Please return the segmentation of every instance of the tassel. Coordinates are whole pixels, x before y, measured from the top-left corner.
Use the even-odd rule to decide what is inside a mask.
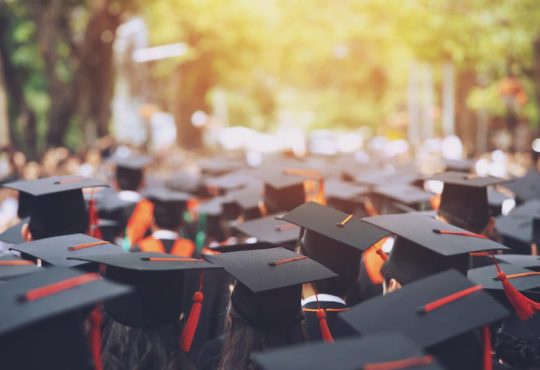
[[[334,342],[332,335],[328,326],[326,318],[326,314],[324,310],[319,308],[317,311],[317,316],[319,320],[320,328],[323,340],[327,343],[331,343]]]
[[[182,333],[181,338],[180,346],[182,350],[186,353],[190,351],[199,321],[202,308],[202,303],[204,299],[204,295],[202,291],[203,281],[203,276],[201,272],[201,279],[199,291],[195,292],[193,296],[193,304],[189,315]]]
[[[534,301],[530,299],[524,295],[517,289],[511,284],[507,276],[504,271],[502,271],[498,263],[493,255],[492,255],[497,271],[497,279],[502,283],[504,290],[506,296],[509,301],[513,307],[516,314],[520,320],[526,320],[531,318],[536,312],[540,311],[540,303]]]
[[[96,205],[95,201],[92,196],[89,202],[88,212],[89,214],[89,227],[88,234],[93,237],[100,239],[104,238],[103,237],[102,233],[98,225],[99,221],[99,219]]]
[[[101,337],[102,317],[102,313],[100,307],[96,306],[92,311],[89,317],[90,325],[89,337],[90,341],[90,348],[92,356],[94,362],[95,370],[103,370],[102,360],[101,353]]]
[[[484,328],[483,326],[483,342],[484,347],[483,360],[483,370],[492,370],[493,366],[492,354],[491,335],[489,326],[485,326]]]

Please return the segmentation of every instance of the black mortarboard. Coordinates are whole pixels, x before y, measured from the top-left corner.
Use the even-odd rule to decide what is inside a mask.
[[[29,218],[25,218],[18,223],[8,228],[1,233],[0,234],[0,240],[6,243],[13,244],[23,243],[24,241],[22,234],[22,230],[23,226],[29,222]]]
[[[132,154],[127,156],[113,156],[110,160],[115,166],[115,175],[118,187],[122,190],[136,191],[141,187],[144,175],[144,169],[152,162],[151,157],[144,155],[136,154]]]
[[[82,234],[71,234],[61,236],[46,238],[21,244],[13,245],[10,249],[20,252],[23,258],[32,259],[39,259],[47,264],[56,266],[73,267],[84,265],[88,263],[77,260],[69,259],[72,257],[82,257],[88,255],[105,254],[107,255],[115,253],[120,254],[127,254],[120,247],[105,241]]]
[[[325,195],[329,206],[347,213],[351,213],[355,214],[363,209],[364,197],[368,192],[367,187],[359,185],[349,182],[337,179],[330,179],[325,182]]]
[[[503,244],[511,248],[514,253],[531,254],[531,245],[534,241],[533,234],[533,219],[527,215],[513,214],[513,213],[507,216],[501,216],[496,219],[496,229],[503,239]]]
[[[201,178],[197,175],[186,172],[179,172],[174,174],[171,178],[167,179],[164,184],[169,189],[177,191],[185,192],[196,195],[207,195],[207,192],[204,186],[203,186]]]
[[[474,160],[466,159],[454,159],[444,158],[443,160],[446,170],[446,171],[453,172],[469,173],[473,170],[475,165],[475,161]]]
[[[209,175],[217,176],[229,173],[234,171],[239,170],[245,167],[245,163],[238,159],[229,158],[221,157],[215,157],[213,158],[204,158],[198,161],[197,163],[202,173]]]
[[[379,194],[387,198],[397,201],[406,205],[415,205],[429,202],[433,196],[433,194],[422,190],[417,187],[411,185],[405,184],[389,184],[376,187],[373,191],[374,193]]]
[[[0,340],[2,351],[2,366],[8,369],[33,369],[38,368],[73,369],[92,369],[86,336],[83,330],[83,321],[92,305],[129,293],[128,287],[105,280],[95,273],[84,273],[68,268],[54,267],[38,273],[20,277],[1,284],[0,289],[1,302],[0,313],[3,319],[0,323]]]
[[[187,208],[187,202],[193,197],[186,193],[178,192],[163,188],[151,188],[144,193],[145,197],[153,203],[153,213],[154,221],[159,228],[174,230],[178,229],[183,222],[183,215]]]
[[[205,179],[204,182],[206,186],[217,189],[222,192],[228,192],[233,190],[237,190],[241,188],[250,187],[259,187],[262,191],[262,186],[261,182],[249,174],[245,171],[239,171],[230,173],[216,177],[210,177]]]
[[[451,362],[458,361],[467,361],[467,351],[473,356],[479,356],[481,352],[468,347],[463,346],[468,344],[461,340],[452,344],[452,338],[461,338],[465,334],[471,331],[502,319],[508,315],[508,311],[487,293],[456,271],[450,270],[412,283],[396,291],[386,295],[373,298],[354,307],[350,310],[339,314],[344,320],[363,336],[390,331],[399,331],[430,352]]]
[[[300,234],[300,229],[298,226],[290,224],[276,218],[276,216],[269,216],[255,220],[251,220],[235,226],[238,231],[247,236],[257,238],[258,241],[265,242],[289,246],[294,245]]]
[[[505,263],[501,263],[500,267],[515,288],[526,296],[534,300],[540,299],[540,276],[536,274],[532,271],[518,266]],[[500,302],[511,309],[512,307],[505,294],[503,285],[499,279],[497,279],[498,271],[495,265],[492,265],[469,270],[467,274],[469,280],[480,285]]]
[[[366,222],[372,224],[397,235],[393,249],[388,260],[383,267],[383,275],[391,275],[403,284],[452,268],[456,269],[465,274],[469,266],[469,253],[494,250],[504,250],[509,249],[502,245],[477,234],[473,234],[457,227],[443,223],[433,218],[415,214],[390,215],[376,216],[362,219]]]
[[[264,202],[270,214],[280,212],[288,211],[304,203],[306,198],[304,184],[307,179],[304,177],[288,174],[282,171],[266,174],[264,180]]]
[[[110,158],[110,162],[114,164],[118,170],[119,168],[138,171],[142,171],[146,167],[152,163],[152,159],[149,155],[135,154],[124,156],[114,156]]]
[[[88,216],[86,206],[82,192],[82,188],[105,187],[109,186],[102,181],[81,176],[60,176],[28,181],[20,181],[7,184],[4,186],[32,196],[29,217],[30,215],[29,227],[34,239],[60,235],[68,233],[85,232],[88,228]]]
[[[458,172],[445,172],[433,176],[428,179],[432,180],[443,181],[444,185],[440,203],[439,214],[445,218],[448,222],[471,230],[475,232],[480,232],[487,226],[490,215],[488,197],[486,188],[489,186],[499,184],[506,180],[493,177],[482,177],[475,175],[469,175]]]
[[[319,262],[338,274],[338,278],[322,283],[328,287],[321,288],[319,292],[341,296],[345,296],[359,276],[361,253],[379,240],[388,235],[387,232],[375,226],[365,223],[358,218],[326,206],[311,202],[298,207],[284,216],[283,220],[296,224],[304,229],[300,244],[302,253]]]
[[[255,219],[261,217],[261,205],[263,202],[263,193],[262,189],[249,187],[241,190],[232,192],[227,195],[227,203],[231,203],[237,212],[236,216],[242,215],[244,218],[244,220],[248,220]]]
[[[540,173],[536,171],[530,171],[524,177],[517,178],[510,182],[504,184],[504,187],[508,188],[515,194],[517,199],[522,202],[535,199],[540,199]]]
[[[510,213],[510,215],[514,215],[527,216],[531,218],[540,218],[540,199],[532,199],[534,200],[527,201],[514,208]]]
[[[214,252],[222,253],[226,253],[244,251],[252,250],[267,249],[280,247],[280,245],[270,243],[266,242],[257,242],[255,243],[242,243],[234,244],[219,246],[211,248]]]
[[[231,314],[252,326],[260,328],[269,328],[279,326],[287,326],[302,319],[300,297],[301,299],[302,284],[335,277],[337,275],[320,264],[306,256],[299,255],[284,248],[274,248],[225,253],[214,255],[205,255],[206,259],[222,267],[238,281],[231,297]]]
[[[43,270],[31,261],[24,260],[16,256],[8,254],[3,254],[5,255],[0,255],[0,281],[8,280],[16,277],[33,273]]]
[[[128,326],[137,328],[157,326],[173,322],[178,320],[184,306],[182,300],[182,290],[184,278],[184,272],[190,270],[202,270],[219,267],[205,261],[191,258],[183,258],[161,253],[140,253],[113,254],[77,257],[78,260],[100,264],[107,266],[105,276],[110,279],[134,287],[134,293],[128,296],[105,303],[105,309],[114,320]]]
[[[488,202],[490,210],[490,214],[492,217],[496,217],[502,214],[503,210],[503,205],[508,201],[512,201],[513,198],[493,188],[487,188],[488,196]]]
[[[524,268],[535,271],[540,271],[540,257],[538,256],[517,254],[497,254],[495,256],[497,260],[507,264],[509,264]]]
[[[254,362],[263,370],[356,370],[378,365],[381,369],[385,365],[409,363],[411,365],[399,368],[429,370],[442,369],[435,359],[424,352],[411,340],[401,334],[394,332],[370,335],[364,338],[349,338],[340,340],[333,343],[315,343],[274,350],[253,355]]]

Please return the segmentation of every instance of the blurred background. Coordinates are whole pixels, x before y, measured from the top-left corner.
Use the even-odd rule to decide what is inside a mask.
[[[540,129],[540,7],[537,0],[339,0],[224,0],[0,0],[0,146],[11,145],[31,160],[41,159],[48,148],[61,147],[78,152],[107,140],[157,151],[176,146],[191,151],[217,148],[268,151],[289,149],[296,153],[310,152],[324,154],[357,151],[366,145],[381,146],[396,153],[435,147],[449,147],[449,158],[477,157],[494,150],[510,153],[528,152]]]

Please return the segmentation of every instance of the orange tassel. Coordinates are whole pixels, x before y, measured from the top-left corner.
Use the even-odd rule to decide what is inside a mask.
[[[497,270],[497,280],[501,281],[506,296],[509,301],[513,307],[516,314],[520,320],[526,320],[531,318],[536,312],[540,311],[540,303],[532,300],[524,295],[517,289],[511,284],[507,276],[504,271],[502,271],[499,265],[494,256],[492,256]]]
[[[483,370],[492,370],[493,365],[492,360],[492,352],[491,337],[490,330],[489,326],[485,326],[484,328],[483,326],[483,341],[484,346],[483,361],[484,365]]]
[[[101,337],[102,317],[102,313],[100,307],[96,306],[89,316],[90,324],[89,338],[90,340],[90,348],[91,352],[94,362],[95,370],[103,370],[102,360],[101,353]]]
[[[323,340],[327,343],[330,343],[334,342],[332,335],[328,326],[326,318],[326,314],[324,310],[319,308],[317,311],[317,316],[319,320],[320,327]]]
[[[204,295],[202,291],[203,281],[203,276],[201,272],[201,280],[200,287],[199,291],[195,292],[193,296],[193,304],[189,315],[182,333],[181,338],[180,346],[182,350],[186,353],[190,351],[199,321],[202,308],[202,303],[204,299]]]
[[[102,233],[98,225],[99,221],[99,219],[95,201],[92,197],[89,201],[88,214],[89,212],[89,227],[88,234],[93,237],[100,239],[104,238],[103,237]]]

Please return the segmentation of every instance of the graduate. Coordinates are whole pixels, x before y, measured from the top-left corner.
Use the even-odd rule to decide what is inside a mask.
[[[211,255],[204,257],[222,267],[237,280],[232,293],[229,314],[230,326],[226,335],[218,370],[247,370],[253,368],[250,359],[251,353],[264,351],[303,342],[305,338],[302,326],[302,308],[300,302],[303,283],[327,279],[337,276],[332,271],[308,257],[300,255],[281,247],[224,253],[219,255]]]
[[[108,185],[102,181],[81,176],[58,176],[29,181],[19,181],[6,184],[3,186],[17,190],[24,195],[25,206],[29,221],[20,227],[22,239],[28,241],[69,234],[91,232],[91,226],[89,214],[93,214],[92,210],[88,210],[83,195],[82,189],[86,188],[107,187]]]
[[[337,273],[337,277],[320,281],[304,286],[302,306],[305,314],[304,327],[310,340],[320,340],[331,341],[335,338],[349,336],[354,332],[337,317],[337,313],[348,310],[347,295],[358,279],[359,275],[362,252],[389,234],[386,231],[366,223],[355,217],[325,206],[311,202],[296,208],[281,218],[286,221],[297,225],[304,229],[299,242],[300,246],[300,252],[320,263]],[[320,307],[324,310],[329,330],[322,330],[320,323]]]
[[[145,193],[145,197],[152,202],[153,207],[152,234],[141,240],[138,245],[131,249],[132,251],[153,252],[166,253],[184,257],[192,257],[195,251],[195,244],[191,240],[184,238],[180,235],[180,231],[184,223],[183,219],[187,206],[187,201],[192,197],[188,194],[176,192],[162,188],[149,190]]]
[[[203,283],[202,271],[220,268],[203,260],[180,257],[157,253],[146,253],[142,252],[107,255],[89,255],[76,258],[79,260],[94,263],[104,266],[104,277],[131,286],[134,290],[132,294],[106,303],[103,308],[109,319],[105,326],[103,340],[103,362],[105,370],[128,370],[135,369],[144,370],[167,369],[182,370],[195,369],[186,354],[191,350],[192,341],[197,329],[201,307],[204,303],[204,296],[200,290],[193,295],[194,304],[191,312],[184,312],[183,291],[185,272],[192,270],[199,272]]]

